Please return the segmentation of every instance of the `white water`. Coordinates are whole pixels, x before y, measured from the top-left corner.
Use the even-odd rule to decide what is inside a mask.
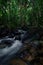
[[[8,55],[14,54],[19,51],[22,46],[22,44],[19,40],[15,40],[14,43],[13,42],[11,47],[7,47],[2,49],[0,49],[0,57],[4,56],[5,55],[10,54]]]

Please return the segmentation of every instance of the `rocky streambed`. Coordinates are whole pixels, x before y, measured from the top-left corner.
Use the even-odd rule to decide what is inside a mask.
[[[26,64],[29,64],[31,65],[36,63],[36,65],[37,65],[37,62],[40,62],[36,60],[39,60],[40,56],[41,58],[43,57],[41,57],[43,55],[41,51],[42,49],[41,49],[43,47],[43,41],[42,40],[40,41],[40,38],[39,37],[41,36],[39,34],[35,32],[31,34],[29,31],[25,31],[25,30],[17,30],[16,32],[13,33],[2,37],[2,38],[0,38],[0,61],[1,62],[0,65],[9,65],[7,64],[13,58],[15,59],[15,56],[23,60],[23,62],[26,62]],[[36,58],[36,59],[35,59]],[[10,64],[9,64],[10,65]]]

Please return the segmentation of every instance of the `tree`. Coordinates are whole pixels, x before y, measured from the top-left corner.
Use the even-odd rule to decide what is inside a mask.
[[[28,27],[30,26],[37,27],[43,27],[43,0],[38,1],[40,0],[3,0],[5,1],[0,0],[0,24],[4,26],[7,26],[9,28],[15,28],[24,26],[24,25]]]

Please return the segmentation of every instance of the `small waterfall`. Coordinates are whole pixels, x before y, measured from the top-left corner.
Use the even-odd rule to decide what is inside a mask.
[[[14,41],[10,47],[6,46],[5,48],[0,49],[0,62],[2,65],[7,62],[7,61],[13,57],[15,57],[16,53],[22,48],[22,42],[18,40],[14,40]]]
[[[8,60],[12,57],[15,56],[17,52],[18,53],[20,49],[23,48],[23,45],[22,42],[24,43],[25,42],[25,40],[28,40],[28,42],[32,42],[32,39],[34,41],[34,39],[38,39],[38,37],[37,34],[34,34],[34,35],[33,34],[32,35],[31,34],[29,34],[29,32],[26,31],[23,31],[23,30],[18,30],[18,32],[17,35],[14,38],[9,38],[9,36],[4,37],[3,39],[0,39],[0,44],[4,44],[4,43],[6,41],[6,42],[9,42],[11,44],[9,47],[7,44],[5,48],[0,48],[0,60],[2,64]],[[32,45],[33,47],[37,47],[38,46],[38,42],[35,43],[30,43],[30,45]],[[19,37],[22,38],[19,40]],[[8,43],[7,43],[8,44]],[[37,44],[36,44],[37,43]],[[4,58],[3,58],[4,57]]]
[[[8,54],[10,55],[14,53],[14,54],[21,48],[22,44],[19,40],[15,40],[13,44],[12,42],[12,46],[3,48],[4,49],[0,49],[0,57],[5,55]]]

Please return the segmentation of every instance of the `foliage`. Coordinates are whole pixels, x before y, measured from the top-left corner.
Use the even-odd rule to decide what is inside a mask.
[[[25,26],[29,27],[29,26],[42,27],[43,25],[43,0],[38,1],[40,0],[0,0],[0,25],[3,26],[7,26],[9,28],[15,28]]]

